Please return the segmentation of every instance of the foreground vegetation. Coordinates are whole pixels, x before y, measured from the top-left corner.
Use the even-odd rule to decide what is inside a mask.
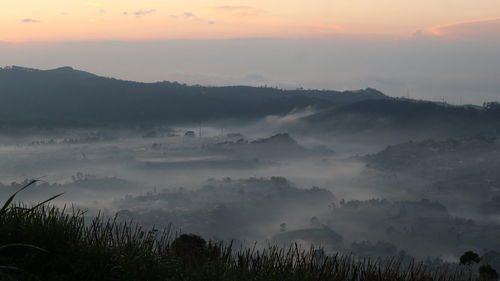
[[[297,244],[286,249],[274,246],[270,246],[265,249],[233,249],[231,244],[207,242],[197,235],[171,235],[171,231],[145,230],[136,225],[98,218],[86,223],[82,211],[46,206],[45,202],[30,208],[21,204],[12,204],[13,197],[10,197],[0,211],[0,280],[206,280],[295,280],[299,281],[316,280],[380,280],[395,281],[402,280],[435,281],[473,280],[472,274],[467,270],[444,268],[429,268],[420,264],[404,264],[396,260],[375,261],[367,260],[359,260],[347,255],[323,256],[319,250],[302,250]]]

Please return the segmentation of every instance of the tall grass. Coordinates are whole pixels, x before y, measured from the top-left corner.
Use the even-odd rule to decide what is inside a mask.
[[[34,208],[10,202],[10,206],[0,214],[0,245],[11,245],[0,250],[0,280],[137,280],[145,281],[152,280],[226,280],[230,281],[247,280],[286,280],[307,281],[311,280],[390,281],[445,281],[474,280],[471,276],[460,268],[432,268],[416,263],[404,263],[396,259],[388,260],[358,260],[348,255],[323,256],[315,249],[303,249],[298,245],[293,245],[288,248],[270,246],[264,249],[234,249],[232,244],[208,242],[197,236],[173,234],[170,230],[146,230],[134,224],[108,220],[98,217],[86,224],[83,212],[73,209],[69,210],[43,204]],[[18,247],[14,245],[32,245],[32,247]]]

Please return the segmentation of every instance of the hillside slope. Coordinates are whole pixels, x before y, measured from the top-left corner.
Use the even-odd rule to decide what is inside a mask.
[[[346,92],[306,90],[281,90],[272,88],[239,86],[227,87],[213,87],[189,86],[175,82],[142,83],[103,77],[66,67],[49,70],[39,70],[13,66],[0,69],[0,99],[0,127],[17,126],[89,126],[111,124],[125,124],[198,122],[219,119],[246,119],[259,118],[271,114],[285,114],[293,109],[309,106],[324,108],[369,99],[385,99],[389,97],[373,89]]]

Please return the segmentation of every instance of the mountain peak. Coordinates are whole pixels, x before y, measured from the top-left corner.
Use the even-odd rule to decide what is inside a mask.
[[[51,71],[75,71],[75,69],[69,66],[62,66],[64,67],[60,67],[50,70]]]
[[[81,78],[91,77],[95,77],[96,75],[89,72],[78,70],[73,68],[69,66],[62,66],[64,67],[59,67],[54,69],[46,70],[43,72],[51,73],[67,75],[75,75]]]
[[[268,138],[256,140],[251,143],[254,144],[270,144],[289,145],[295,145],[297,144],[295,140],[287,133],[279,133]]]
[[[368,87],[368,88],[356,90],[354,91],[349,91],[352,93],[362,94],[367,96],[371,96],[375,98],[379,98],[384,99],[384,98],[388,99],[389,97],[385,95],[385,94],[378,90],[377,89]]]
[[[7,66],[3,68],[0,68],[0,70],[2,70],[18,72],[27,73],[25,72],[38,73],[46,73],[61,74],[65,74],[76,75],[82,77],[90,77],[97,76],[91,73],[79,70],[77,70],[69,66],[65,66],[52,69],[44,70],[37,69],[24,67],[20,66],[13,65],[11,66]]]

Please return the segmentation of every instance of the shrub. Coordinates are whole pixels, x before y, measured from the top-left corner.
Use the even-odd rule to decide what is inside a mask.
[[[483,265],[479,268],[480,280],[483,281],[497,281],[498,279],[498,275],[495,269],[494,269],[489,265]]]

